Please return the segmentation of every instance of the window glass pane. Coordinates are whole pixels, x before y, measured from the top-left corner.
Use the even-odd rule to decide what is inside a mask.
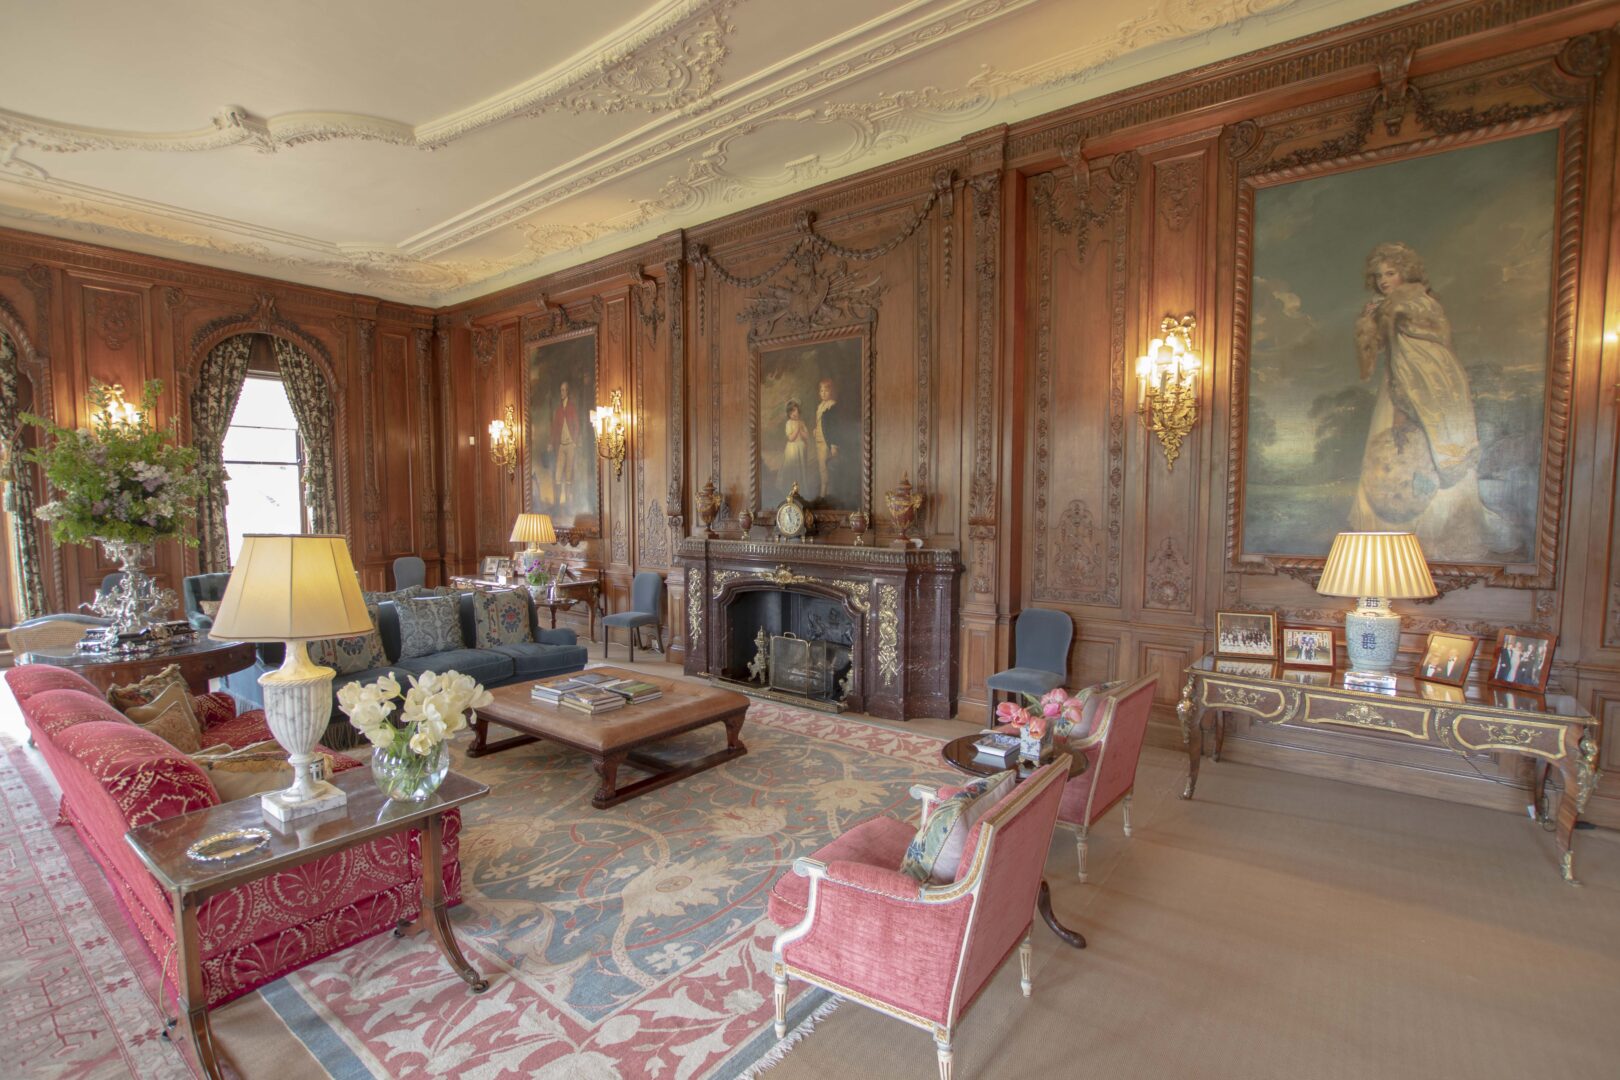
[[[249,376],[245,382],[231,423],[243,423],[257,426],[296,429],[296,420],[289,404],[284,387],[280,379]]]
[[[226,461],[254,461],[296,463],[298,459],[297,431],[272,428],[247,427],[238,425],[228,429],[224,442],[224,457]]]
[[[305,531],[300,509],[299,470],[297,465],[237,464],[226,465],[229,477],[225,484],[228,500],[226,515],[231,558],[234,563],[241,544],[241,537],[247,533],[299,533]]]

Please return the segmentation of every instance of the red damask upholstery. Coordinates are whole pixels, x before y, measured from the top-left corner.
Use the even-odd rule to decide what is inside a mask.
[[[203,771],[159,737],[132,724],[97,695],[67,688],[32,693],[22,709],[39,749],[63,790],[63,813],[105,874],[131,921],[163,967],[167,995],[177,997],[173,955],[174,927],[167,896],[122,837],[130,828],[218,803],[218,795]],[[418,916],[421,900],[421,833],[413,829],[269,876],[207,899],[198,910],[204,984],[209,1005],[219,1005],[315,960]],[[260,709],[238,716],[205,703],[205,741],[243,745],[270,737]],[[460,900],[459,814],[453,811],[444,820],[444,883],[451,904]],[[337,770],[361,767],[361,762],[336,754]]]
[[[941,1078],[950,1080],[953,1028],[1002,963],[1019,947],[1025,995],[1029,995],[1029,934],[1047,852],[1071,759],[1066,755],[1036,771],[977,823],[959,879],[947,885],[924,885],[897,870],[913,828],[892,818],[875,818],[862,823],[794,866],[773,888],[769,903],[772,920],[787,927],[777,938],[772,952],[778,1037],[785,1035],[788,978],[797,977],[931,1031],[935,1038]]]
[[[100,697],[100,691],[84,677],[71,669],[44,664],[29,664],[8,669],[5,674],[7,683],[20,705],[33,696],[49,690],[66,689],[76,689]]]

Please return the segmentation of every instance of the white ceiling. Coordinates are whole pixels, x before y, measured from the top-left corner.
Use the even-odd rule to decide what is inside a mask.
[[[57,0],[50,4],[10,0],[0,61],[0,224],[417,304],[451,304],[956,139],[992,124],[1014,121],[1396,6],[1387,0],[597,0],[342,0]]]

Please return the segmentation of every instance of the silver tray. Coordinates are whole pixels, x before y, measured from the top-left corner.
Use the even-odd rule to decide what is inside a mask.
[[[268,846],[270,835],[266,828],[250,827],[218,833],[195,842],[187,848],[187,856],[200,862],[211,863],[225,862]]]

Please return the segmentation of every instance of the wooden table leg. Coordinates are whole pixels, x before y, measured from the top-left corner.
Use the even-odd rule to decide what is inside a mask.
[[[1219,710],[1214,714],[1213,723],[1215,736],[1212,757],[1213,761],[1219,763],[1222,755],[1227,725],[1228,715],[1225,710]]]
[[[207,1000],[201,968],[200,937],[197,919],[197,906],[200,901],[194,896],[179,897],[170,894],[177,932],[177,959],[176,982],[179,992],[177,1007],[203,1074],[210,1080],[224,1080],[220,1062],[221,1052],[215,1044],[208,1017]]]
[[[1188,775],[1181,798],[1192,799],[1196,784],[1203,751],[1203,716],[1194,702],[1195,676],[1189,675],[1176,710],[1181,724],[1183,738],[1188,748]]]
[[[746,748],[739,737],[746,715],[739,715],[733,718],[729,718],[724,721],[727,740],[727,749],[739,754],[746,753]]]
[[[455,972],[477,993],[485,991],[489,984],[469,963],[460,950],[448,918],[443,882],[443,814],[428,816],[422,831],[422,919],[445,958]]]
[[[601,810],[615,803],[617,774],[620,766],[626,758],[628,751],[620,751],[606,754],[599,758],[594,759],[594,767],[600,779],[599,787],[592,800],[593,806]]]
[[[1086,948],[1087,943],[1083,935],[1062,925],[1056,917],[1051,904],[1050,888],[1048,883],[1043,877],[1038,895],[1037,908],[1044,921],[1056,936],[1066,944],[1078,949]]]

